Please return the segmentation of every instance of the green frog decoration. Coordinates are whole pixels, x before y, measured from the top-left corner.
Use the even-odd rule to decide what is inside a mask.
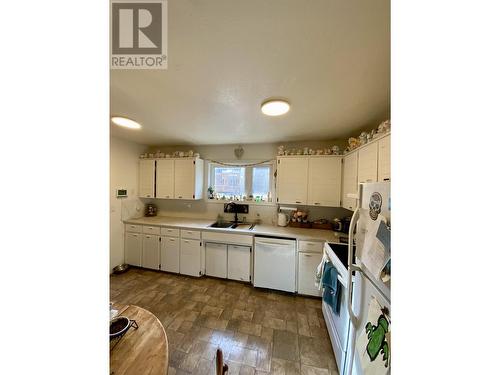
[[[387,308],[383,308],[382,313],[379,317],[376,326],[369,322],[366,324],[365,329],[369,341],[368,342],[366,349],[371,361],[375,360],[379,354],[379,353],[383,355],[382,359],[385,360],[385,365],[386,369],[389,365],[390,357],[390,350],[389,345],[386,339],[386,335],[389,331],[389,322],[386,317],[388,314]]]

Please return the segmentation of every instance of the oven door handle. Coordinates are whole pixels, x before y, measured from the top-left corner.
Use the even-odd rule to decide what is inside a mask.
[[[353,290],[352,275],[354,271],[360,271],[359,267],[353,264],[353,255],[354,230],[358,220],[359,216],[359,206],[354,212],[351,219],[351,223],[349,227],[348,252],[348,280],[347,284],[348,294],[347,309],[352,322],[355,327],[359,327],[359,318],[355,314],[352,307],[352,294]]]

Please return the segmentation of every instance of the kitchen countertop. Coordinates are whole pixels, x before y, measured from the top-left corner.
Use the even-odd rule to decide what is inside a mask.
[[[194,229],[206,231],[225,233],[253,235],[258,235],[277,236],[297,239],[298,240],[324,241],[336,243],[340,242],[339,239],[339,233],[333,231],[321,229],[315,229],[288,227],[281,227],[268,224],[257,224],[252,230],[219,228],[214,228],[208,227],[217,220],[163,216],[157,216],[153,217],[144,217],[124,220],[124,224],[151,225],[167,227],[175,227],[183,229]],[[344,233],[340,235],[346,236]]]

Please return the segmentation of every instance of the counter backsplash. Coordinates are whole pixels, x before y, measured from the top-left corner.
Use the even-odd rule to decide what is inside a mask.
[[[213,219],[215,220],[218,214],[222,214],[225,219],[229,221],[233,219],[233,214],[223,214],[223,204],[214,203],[210,203],[203,200],[195,201],[162,200],[158,199],[150,200],[144,199],[145,204],[150,202],[156,204],[158,208],[158,216],[186,217],[190,218]],[[263,224],[268,224],[275,225],[277,221],[277,206],[265,206],[249,205],[249,214],[243,214],[239,215],[241,218],[246,217],[246,221],[253,222],[259,218]],[[309,212],[309,216],[310,220],[314,220],[324,218],[331,220],[335,217],[341,218],[348,215],[352,212],[340,207],[336,208],[324,207],[308,207]],[[301,208],[308,208],[302,205]]]

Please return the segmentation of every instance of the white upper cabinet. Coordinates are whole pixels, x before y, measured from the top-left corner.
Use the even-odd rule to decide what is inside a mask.
[[[320,156],[316,157],[309,157],[308,182],[308,205],[338,207],[340,206],[341,190],[341,157],[324,157]]]
[[[163,160],[157,160],[156,165],[156,198],[170,199],[174,199],[174,160],[170,159]]]
[[[188,158],[147,160],[139,160],[139,196],[145,198],[178,199],[201,199],[203,192],[203,160],[197,158],[192,157]]]
[[[139,160],[139,196],[145,198],[154,198],[155,182],[155,160]]]
[[[378,141],[378,182],[385,181],[390,181],[391,157],[390,158],[391,153],[390,146],[391,148],[390,136],[386,136]]]
[[[278,158],[277,173],[277,193],[278,203],[283,204],[307,204],[308,182],[308,157],[286,157],[284,158]]]
[[[374,142],[359,149],[358,154],[358,183],[369,182],[376,182],[378,178],[377,174],[378,172],[377,168],[378,160],[378,142]]]
[[[342,207],[353,211],[356,207],[356,198],[352,197],[357,195],[358,185],[357,187],[358,173],[358,152],[354,152],[349,154],[344,157],[343,169],[342,188]]]
[[[182,159],[174,159],[174,197],[177,199],[202,199],[203,183],[203,160],[195,158],[186,158]]]

